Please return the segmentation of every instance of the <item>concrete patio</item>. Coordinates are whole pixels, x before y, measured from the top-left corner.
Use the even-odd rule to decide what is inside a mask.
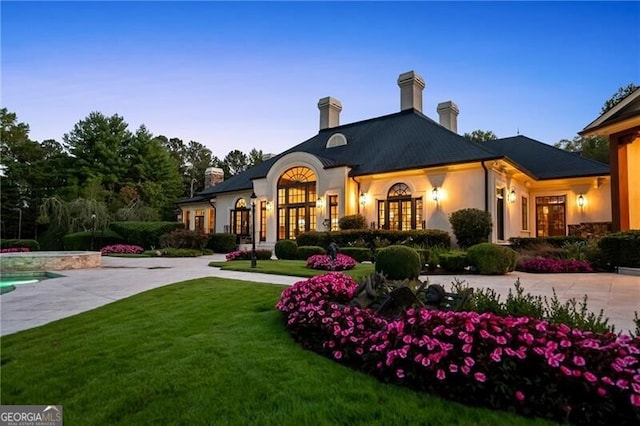
[[[196,258],[131,258],[103,257],[101,268],[61,271],[64,277],[51,279],[35,284],[18,285],[14,291],[0,295],[0,334],[5,335],[46,324],[67,317],[72,316],[151,289],[181,281],[204,277],[220,277],[273,284],[290,285],[305,278],[239,272],[225,271],[207,266],[209,262],[223,260],[225,255],[213,255]],[[504,298],[518,277],[526,292],[536,295],[551,296],[554,288],[561,302],[573,297],[580,301],[587,293],[589,310],[597,313],[601,308],[618,331],[634,330],[634,310],[640,312],[640,277],[608,273],[586,274],[535,274],[515,272],[505,276],[485,276],[471,275],[459,276],[439,275],[420,278],[429,279],[430,283],[443,284],[448,290],[453,279],[463,280],[474,288],[491,287]]]

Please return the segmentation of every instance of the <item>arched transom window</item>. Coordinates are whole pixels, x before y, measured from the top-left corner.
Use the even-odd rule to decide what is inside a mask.
[[[423,229],[422,212],[423,210],[422,197],[412,198],[412,193],[408,185],[401,183],[396,183],[389,189],[386,200],[378,200],[378,227],[386,229],[406,230],[415,229]]]
[[[312,169],[304,167],[295,167],[284,172],[278,181],[278,239],[295,239],[299,233],[316,229],[316,176]]]
[[[231,212],[231,216],[232,232],[233,233],[240,237],[245,237],[249,236],[250,232],[249,225],[249,210],[245,199],[239,198],[236,202],[234,208]]]

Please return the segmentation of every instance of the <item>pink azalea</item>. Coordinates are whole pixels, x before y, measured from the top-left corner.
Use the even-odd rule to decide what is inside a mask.
[[[454,364],[450,364],[449,367],[449,371],[452,373],[456,373],[458,370],[458,366]]]
[[[397,377],[400,378],[404,378],[405,376],[404,370],[402,369],[397,369],[396,374]]]
[[[464,363],[469,367],[473,367],[475,365],[475,361],[471,358],[469,357],[465,357],[464,359]]]
[[[579,356],[574,356],[573,359],[573,363],[577,366],[583,366],[585,365],[585,361],[583,357]]]
[[[588,381],[592,383],[596,382],[597,381],[597,377],[593,374],[590,372],[585,372],[584,374],[584,378]]]
[[[342,358],[342,352],[340,351],[334,351],[333,356],[334,354],[334,358],[338,360]]]
[[[640,407],[640,395],[638,394],[631,394],[630,399],[632,405],[638,407]]]
[[[525,397],[524,393],[520,391],[516,391],[515,393],[516,399],[520,400],[518,401],[522,401],[526,398]]]
[[[605,396],[607,393],[608,392],[604,389],[600,387],[598,387],[597,392],[599,396]]]
[[[474,375],[474,378],[479,382],[485,382],[486,378],[485,374],[484,374],[480,372],[476,372]]]
[[[446,374],[445,374],[444,370],[440,369],[438,369],[436,373],[436,377],[440,380],[444,380],[446,378]]]

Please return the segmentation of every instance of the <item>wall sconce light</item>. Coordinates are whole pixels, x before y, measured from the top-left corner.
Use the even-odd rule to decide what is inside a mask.
[[[586,199],[584,195],[583,194],[579,194],[577,198],[577,203],[578,207],[582,208],[584,207],[586,203]]]
[[[361,194],[359,198],[359,199],[361,206],[363,206],[365,205],[367,201],[367,197],[366,194],[362,193]]]
[[[431,193],[433,201],[438,202],[439,202],[442,196],[440,189],[441,188],[435,187],[432,189],[432,193]]]
[[[324,202],[322,198],[320,197],[318,197],[316,201],[316,208],[322,210],[324,206]]]
[[[516,193],[514,189],[511,189],[511,190],[508,195],[508,202],[510,203],[514,203],[516,200]]]
[[[273,205],[272,201],[267,201],[266,204],[266,211],[271,212],[273,209]]]

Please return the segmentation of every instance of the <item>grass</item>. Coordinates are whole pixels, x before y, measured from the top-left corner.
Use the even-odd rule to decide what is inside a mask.
[[[288,335],[280,313],[273,309],[284,287],[213,278],[204,278],[158,288],[79,315],[1,338],[1,404],[63,404],[65,425],[162,424],[215,425],[351,425],[400,424],[518,425],[547,424],[540,420],[531,420],[508,413],[464,406],[400,387],[382,383],[302,348]]]
[[[282,275],[304,277],[312,277],[326,273],[327,271],[311,269],[306,266],[306,261],[300,260],[258,260],[256,268],[251,268],[251,260],[235,260],[233,261],[218,261],[210,262],[209,266],[219,267],[223,270],[239,271],[244,272],[256,272],[260,273]],[[358,263],[354,269],[345,271],[340,271],[357,279],[362,278],[374,273],[374,265]]]

